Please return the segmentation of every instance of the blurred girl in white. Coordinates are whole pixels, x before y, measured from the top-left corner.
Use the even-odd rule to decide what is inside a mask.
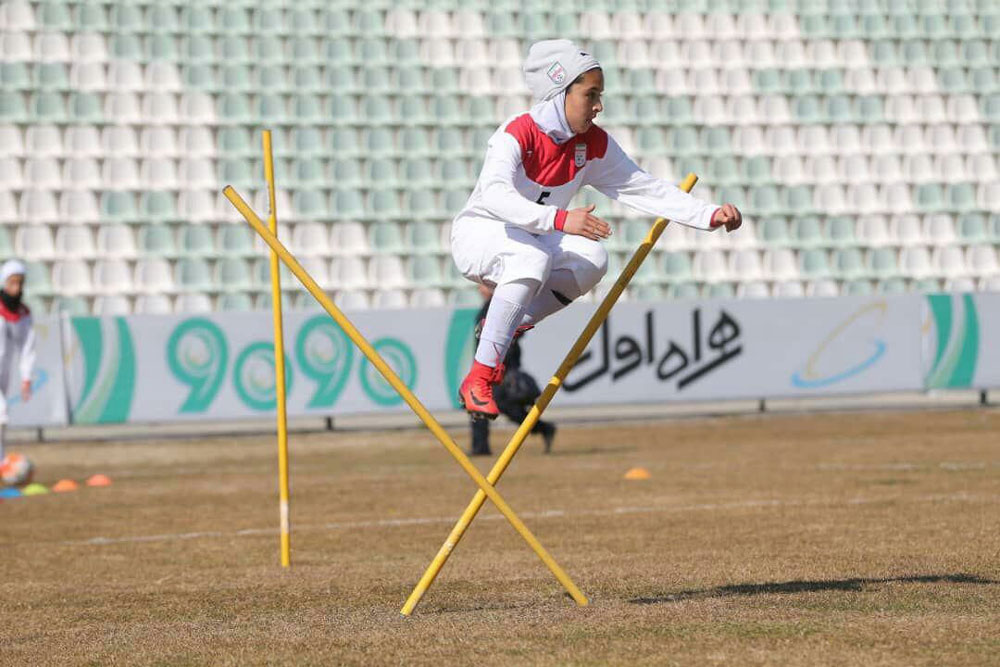
[[[602,279],[607,267],[607,252],[599,242],[612,234],[608,223],[593,214],[594,205],[567,211],[570,200],[583,185],[590,185],[604,194],[642,212],[707,231],[724,225],[731,232],[739,227],[743,219],[735,206],[708,204],[641,170],[594,120],[603,109],[604,76],[597,60],[569,40],[546,40],[532,44],[524,64],[525,81],[536,102],[528,112],[506,120],[491,137],[479,180],[464,209],[454,219],[451,238],[453,258],[459,270],[470,280],[496,288],[485,320],[472,368],[459,389],[461,404],[475,417],[493,419],[499,414],[491,390],[503,377],[503,360],[514,336],[588,292]]]
[[[0,462],[4,457],[4,438],[8,417],[6,395],[15,362],[18,358],[17,371],[20,378],[20,391],[22,400],[27,401],[31,395],[31,376],[35,360],[35,338],[30,311],[22,301],[25,278],[25,265],[17,260],[7,260],[0,268],[0,325],[3,329],[0,333]]]

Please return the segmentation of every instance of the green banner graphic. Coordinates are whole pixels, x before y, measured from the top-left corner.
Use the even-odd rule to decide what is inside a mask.
[[[926,297],[935,330],[934,362],[925,377],[925,386],[929,389],[960,388],[971,388],[977,365],[980,333],[976,308],[972,295],[933,294]]]
[[[119,423],[127,421],[133,399],[136,376],[136,357],[135,348],[126,318],[120,317],[105,319],[94,317],[76,317],[71,320],[83,355],[84,375],[80,397],[73,408],[72,419],[75,423]]]

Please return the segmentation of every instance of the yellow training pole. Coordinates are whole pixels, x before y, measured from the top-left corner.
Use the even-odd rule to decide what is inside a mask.
[[[278,439],[279,484],[280,550],[281,565],[285,568],[290,567],[290,534],[288,448],[285,371],[285,360],[283,338],[282,296],[280,282],[280,266],[277,254],[272,250],[270,254],[270,268],[274,338],[277,434]],[[269,210],[268,225],[271,232],[276,238],[278,233],[272,147],[270,130],[264,130],[262,136],[265,178],[268,186]]]
[[[530,432],[597,331],[603,324],[610,311],[666,227],[667,221],[660,218],[655,223],[643,241],[635,252],[569,352],[527,416],[515,433],[487,476],[487,480],[492,486],[497,483]],[[480,490],[471,501],[400,611],[402,615],[410,615],[433,582],[484,503],[486,497]],[[689,193],[697,181],[697,176],[690,172],[679,187]]]
[[[376,368],[491,501],[555,576],[575,601],[580,605],[587,605],[587,599],[501,496],[471,462],[443,428],[344,314],[339,309],[295,258],[267,228],[257,215],[231,186],[225,186],[223,193],[257,233],[271,248]]]

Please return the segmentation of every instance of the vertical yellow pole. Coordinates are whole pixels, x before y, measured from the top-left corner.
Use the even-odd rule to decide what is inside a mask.
[[[523,442],[531,431],[596,332],[600,329],[612,308],[666,227],[667,221],[661,218],[657,220],[633,255],[549,382],[528,415],[517,430],[487,476],[487,481],[495,486],[507,468]],[[485,502],[486,496],[478,490],[428,568],[401,609],[401,615],[407,616],[411,614],[429,588]],[[697,176],[690,172],[679,187],[689,193],[697,181]]]
[[[285,360],[283,340],[282,297],[280,279],[280,266],[278,254],[272,249],[270,253],[270,274],[271,280],[274,341],[277,433],[278,438],[279,482],[280,551],[281,565],[286,568],[290,566],[290,531],[288,451],[285,370]],[[275,185],[273,165],[273,157],[270,130],[264,130],[262,136],[265,177],[268,189],[269,209],[268,228],[276,237],[278,232],[277,221]]]

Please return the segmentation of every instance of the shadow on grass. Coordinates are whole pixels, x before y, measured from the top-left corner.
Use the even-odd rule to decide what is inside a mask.
[[[807,592],[836,591],[861,591],[870,586],[891,583],[947,583],[993,585],[1000,585],[1000,581],[967,574],[947,574],[945,575],[918,575],[888,578],[855,578],[838,580],[796,581],[754,584],[735,584],[700,590],[692,590],[658,596],[632,598],[627,601],[633,604],[658,604],[676,602],[685,600],[740,596],[750,596],[766,594],[793,594]]]

